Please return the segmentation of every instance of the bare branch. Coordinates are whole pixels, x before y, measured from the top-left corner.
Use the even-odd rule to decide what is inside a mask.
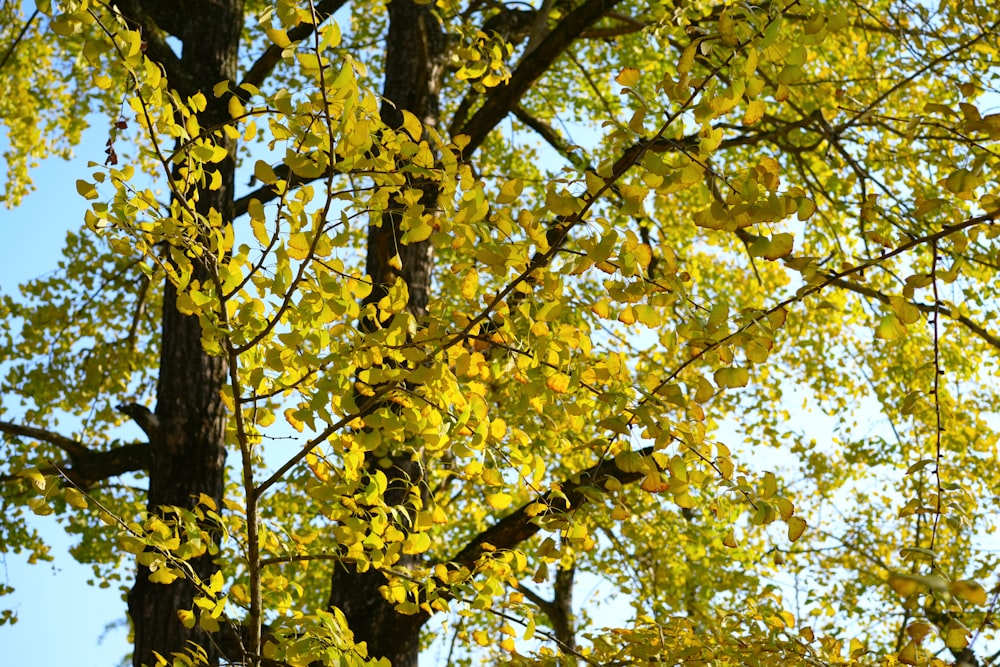
[[[149,449],[147,443],[132,443],[118,446],[106,451],[96,451],[71,438],[47,430],[0,420],[0,432],[13,436],[36,439],[53,445],[65,452],[69,458],[69,465],[63,466],[43,468],[43,472],[64,474],[69,480],[81,488],[86,489],[101,481],[129,472],[149,469]],[[0,480],[6,482],[17,478],[13,476],[6,476]]]
[[[68,479],[82,489],[90,488],[98,482],[131,472],[148,471],[150,466],[149,444],[138,442],[121,445],[106,451],[87,450],[85,454],[71,458],[71,467],[60,470]]]
[[[30,438],[43,441],[56,446],[71,456],[77,456],[89,453],[89,448],[77,441],[62,435],[43,429],[0,420],[0,432],[15,436]]]
[[[649,27],[646,23],[629,15],[618,12],[610,12],[607,17],[619,21],[619,24],[611,27],[588,30],[582,33],[581,37],[588,39],[612,39],[621,36],[641,31]]]

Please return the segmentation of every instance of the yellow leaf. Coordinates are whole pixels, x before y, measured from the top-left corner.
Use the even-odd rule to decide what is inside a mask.
[[[415,141],[419,141],[422,135],[422,125],[419,119],[411,112],[404,109],[402,110],[403,120],[403,128],[410,136]]]
[[[752,125],[758,122],[763,117],[766,106],[763,100],[751,100],[748,104],[742,120],[743,125]]]
[[[906,327],[898,318],[895,314],[890,313],[883,316],[880,320],[875,331],[875,337],[882,340],[892,341],[906,335],[907,331]]]
[[[513,499],[511,495],[506,493],[500,492],[501,493],[487,494],[486,500],[492,509],[497,510],[502,510],[507,508],[511,503]]]
[[[915,642],[910,641],[901,649],[897,656],[900,663],[907,665],[919,665],[924,663],[923,653],[918,647]]]
[[[764,473],[763,484],[763,490],[761,494],[761,498],[768,499],[775,495],[777,491],[777,482],[776,477],[773,472],[768,471]]]
[[[423,553],[429,549],[431,542],[429,535],[422,532],[420,533],[413,533],[409,534],[404,542],[402,549],[404,554],[411,554],[411,555]]]
[[[746,386],[749,381],[749,374],[747,368],[737,367],[723,367],[714,372],[714,379],[717,386],[724,388],[737,388]]]
[[[81,179],[76,181],[76,188],[78,193],[86,199],[89,200],[97,199],[99,195],[94,184],[90,183],[87,181]]]
[[[46,479],[38,468],[29,468],[18,473],[18,477],[23,477],[29,480],[38,491],[44,491],[47,485]]]
[[[917,621],[906,626],[905,630],[907,635],[914,641],[919,643],[935,628],[929,623],[921,621]]]
[[[951,584],[950,590],[953,595],[976,605],[985,605],[987,602],[987,592],[978,582],[970,580],[960,580]]]
[[[566,393],[568,390],[570,381],[570,377],[563,373],[556,373],[546,379],[546,386],[555,393]]]
[[[178,575],[173,571],[167,568],[163,568],[161,567],[149,575],[149,580],[154,583],[169,584],[178,578]]]
[[[237,96],[233,95],[229,97],[228,106],[228,111],[231,118],[238,118],[245,115],[246,111],[243,105]]]
[[[916,578],[909,576],[894,574],[889,577],[888,582],[889,586],[901,597],[908,597],[918,592],[920,588],[919,583]]]
[[[277,177],[272,167],[266,162],[262,160],[257,160],[254,167],[254,174],[255,178],[265,184],[269,185],[275,183],[277,179]],[[253,200],[257,202],[259,207],[259,200]],[[261,209],[261,218],[262,216],[262,207]]]
[[[793,542],[799,539],[807,526],[807,522],[800,517],[792,516],[787,521],[787,531],[788,539]]]
[[[903,297],[893,296],[890,299],[890,306],[895,314],[904,325],[916,323],[920,318],[920,313],[919,309]]]
[[[211,575],[208,587],[208,592],[213,593],[217,593],[221,591],[224,585],[224,578],[221,571],[216,571]]]
[[[177,615],[183,626],[188,629],[194,628],[195,622],[195,615],[193,611],[185,609],[177,610]]]
[[[309,256],[310,250],[310,240],[305,232],[298,232],[290,235],[287,244],[288,256],[293,259],[298,260],[304,260]]]
[[[793,234],[787,233],[780,233],[774,235],[771,239],[769,250],[764,256],[766,259],[773,260],[786,256],[792,252],[794,244],[794,238]]]
[[[298,412],[293,408],[287,408],[284,413],[286,420],[293,428],[301,433],[304,427],[304,423],[296,417],[295,413]],[[355,384],[361,384],[360,382]]]
[[[220,627],[218,620],[211,616],[208,612],[202,611],[199,615],[199,626],[205,631],[210,633],[219,631]]]
[[[463,278],[461,288],[461,293],[464,299],[469,300],[473,300],[478,293],[479,285],[479,275],[478,271],[474,269],[470,269]]]
[[[632,87],[637,83],[640,77],[640,72],[637,68],[631,67],[626,67],[621,69],[615,80],[621,85],[627,87]]]
[[[645,491],[651,493],[661,493],[669,489],[670,485],[656,469],[646,473],[640,486]]]
[[[245,584],[236,584],[230,588],[229,596],[235,601],[241,604],[249,604],[249,593]]]
[[[794,244],[794,235],[786,233],[779,233],[770,238],[763,236],[757,237],[755,241],[749,246],[749,251],[752,256],[765,258],[772,261],[786,256],[792,252]]]
[[[68,486],[65,490],[65,498],[68,504],[78,509],[85,509],[89,506],[85,496],[81,492],[76,489]]]
[[[502,204],[508,204],[517,200],[520,196],[523,189],[523,181],[520,179],[513,179],[504,183],[501,187],[500,191],[496,199],[497,203]]]
[[[813,215],[817,209],[815,202],[807,197],[802,197],[797,199],[797,218],[801,221],[805,221]]]
[[[283,49],[290,46],[291,42],[285,30],[281,28],[274,28],[270,26],[265,26],[264,29],[269,39],[277,46]]]
[[[944,630],[943,635],[944,642],[947,647],[954,651],[958,651],[966,647],[972,634],[969,628],[953,617],[948,622]]]

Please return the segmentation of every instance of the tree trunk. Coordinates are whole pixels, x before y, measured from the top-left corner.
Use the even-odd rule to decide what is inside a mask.
[[[225,410],[220,396],[227,370],[224,359],[205,354],[201,341],[201,329],[197,317],[183,315],[176,310],[177,289],[167,282],[163,302],[161,351],[156,413],[159,425],[150,439],[151,465],[147,508],[155,514],[164,504],[192,508],[202,493],[211,498],[221,507],[225,474]],[[201,128],[213,128],[229,119],[226,97],[215,98],[212,87],[221,80],[235,80],[239,43],[244,17],[243,0],[215,0],[211,2],[181,2],[168,7],[152,3],[151,10],[174,11],[183,23],[179,36],[183,43],[182,68],[192,89],[179,89],[182,99],[201,90],[209,105],[199,117]],[[197,588],[181,577],[169,586],[148,581],[149,569],[140,565],[128,601],[134,632],[134,666],[156,664],[155,652],[170,660],[172,654],[192,649],[192,643],[204,649],[210,665],[218,663],[218,652],[211,638],[196,625],[191,629],[184,628],[177,615],[178,610],[191,609]],[[228,224],[232,219],[234,192],[234,142],[220,133],[214,140],[230,152],[230,158],[217,165],[223,182],[218,190],[201,189],[196,206],[198,214],[205,216],[214,208]],[[205,582],[217,568],[208,553],[189,562],[194,573]],[[206,267],[196,262],[193,279],[205,281],[208,275]]]
[[[437,126],[439,110],[438,93],[446,43],[441,27],[432,12],[432,6],[407,0],[391,0],[388,5],[389,21],[381,119],[390,129],[403,127],[403,109],[413,114],[426,125]],[[399,614],[378,590],[387,581],[380,572],[373,570],[360,573],[348,562],[333,572],[329,605],[343,612],[358,641],[367,642],[369,655],[387,658],[394,667],[417,667],[420,629],[428,617],[425,613],[409,616]],[[369,225],[366,272],[372,277],[374,288],[365,303],[378,302],[398,277],[406,283],[409,295],[408,311],[419,320],[426,313],[433,263],[433,248],[429,241],[404,245],[399,243],[402,233],[399,227],[402,211],[389,209],[377,223]],[[387,452],[392,465],[383,469],[389,485],[384,497],[387,505],[399,505],[407,501],[409,488],[422,483],[422,471],[411,451]],[[421,189],[420,203],[429,211],[436,209],[439,189],[435,181],[407,181],[407,187]],[[415,557],[405,555],[393,566],[401,569],[415,562]],[[374,467],[383,456],[368,456],[368,467]],[[397,270],[389,262],[398,252],[401,268]],[[377,328],[378,322],[361,322],[363,329]]]

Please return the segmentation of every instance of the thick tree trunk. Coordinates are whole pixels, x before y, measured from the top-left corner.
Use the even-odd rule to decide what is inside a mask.
[[[177,290],[169,282],[165,288],[162,321],[162,339],[156,413],[160,425],[150,439],[151,458],[148,509],[156,513],[164,504],[191,508],[203,493],[221,506],[225,473],[225,412],[220,392],[226,377],[226,364],[222,358],[209,356],[202,349],[199,319],[181,314],[176,309]],[[183,41],[182,68],[192,89],[178,91],[184,98],[200,90],[208,100],[208,108],[198,117],[202,128],[216,127],[229,119],[226,98],[216,99],[211,90],[218,81],[235,79],[239,44],[243,18],[243,0],[214,0],[210,2],[185,1],[166,8],[154,4],[153,8],[175,13],[184,19],[178,35]],[[155,664],[154,651],[170,660],[171,653],[188,651],[195,644],[205,651],[210,665],[217,664],[219,655],[212,638],[195,626],[189,630],[180,623],[177,610],[191,609],[196,590],[192,583],[181,578],[168,586],[148,581],[149,569],[140,565],[128,602],[134,630],[134,666]],[[195,209],[204,216],[213,208],[220,213],[224,221],[231,221],[234,196],[234,160],[230,158],[218,165],[223,185],[217,190],[202,189]],[[209,554],[189,562],[195,574],[205,582],[217,568]],[[233,153],[235,144],[220,133],[215,140]],[[196,264],[193,278],[205,281],[208,269]]]
[[[225,459],[224,437],[225,423],[220,391],[226,372],[224,360],[206,355],[201,348],[201,332],[197,318],[181,315],[175,308],[176,290],[168,284],[164,300],[163,333],[157,411],[159,428],[150,442],[151,458],[148,510],[155,513],[163,505],[191,507],[202,492],[212,498],[221,506]],[[135,632],[133,665],[155,665],[154,651],[166,657],[189,648],[192,641],[206,650],[211,665],[218,659],[209,638],[197,628],[187,630],[180,622],[176,611],[190,608],[197,589],[183,577],[168,586],[148,581],[149,569],[140,565],[134,586],[129,596],[129,610]],[[216,568],[208,554],[189,562],[199,579],[207,581]]]
[[[403,126],[403,110],[411,112],[426,125],[438,125],[438,92],[446,39],[430,5],[416,3],[411,0],[390,0],[388,7],[389,14],[384,87],[381,120],[393,129]],[[387,658],[394,667],[417,667],[420,629],[428,617],[425,613],[409,616],[399,614],[378,590],[387,581],[379,571],[370,570],[360,574],[351,564],[342,564],[332,576],[330,604],[343,612],[358,641],[367,642],[369,655]],[[429,241],[405,245],[399,243],[401,210],[388,210],[376,224],[369,225],[366,272],[373,278],[374,288],[365,302],[377,302],[398,277],[406,283],[409,292],[408,311],[419,320],[426,313],[433,262],[433,248]],[[371,468],[386,454],[393,465],[383,469],[390,483],[384,499],[388,505],[405,504],[411,486],[421,484],[422,472],[410,451],[394,451],[367,458]],[[433,181],[411,182],[407,186],[422,190],[420,202],[428,211],[436,208],[439,189]],[[414,556],[404,556],[394,566],[404,568],[415,561]],[[398,252],[401,268],[397,270],[389,262]],[[379,326],[375,322],[361,322],[365,330]]]

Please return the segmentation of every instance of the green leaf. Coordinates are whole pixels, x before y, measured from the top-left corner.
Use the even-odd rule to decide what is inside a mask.
[[[747,369],[742,367],[724,367],[715,371],[714,376],[715,384],[722,388],[737,388],[746,386],[749,382],[749,374]]]

